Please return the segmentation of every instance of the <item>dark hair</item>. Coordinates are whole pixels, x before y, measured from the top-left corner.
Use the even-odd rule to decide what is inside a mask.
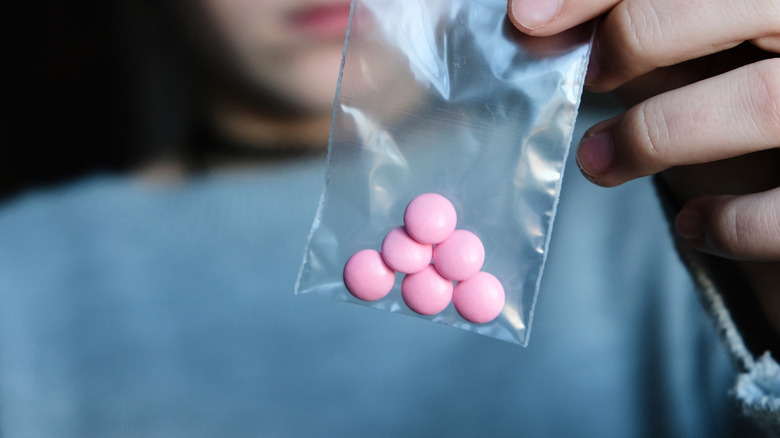
[[[195,115],[192,68],[187,68],[193,55],[171,1],[151,0],[89,0],[78,2],[60,2],[53,0],[41,0],[36,2],[17,2],[13,13],[7,12],[6,17],[13,17],[17,31],[5,63],[4,102],[5,113],[0,122],[0,197],[4,198],[30,187],[56,183],[88,172],[128,170],[161,155],[178,153]]]

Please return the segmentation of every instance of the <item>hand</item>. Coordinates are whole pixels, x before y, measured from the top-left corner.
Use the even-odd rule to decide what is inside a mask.
[[[735,260],[750,281],[778,333],[780,328],[780,283],[780,105],[780,2],[771,0],[509,0],[510,21],[528,35],[549,36],[596,17],[600,18],[586,82],[590,89],[597,92],[614,91],[618,98],[631,107],[625,113],[590,128],[581,142],[576,155],[584,176],[601,186],[614,186],[636,178],[659,173],[683,206],[675,222],[679,234],[697,250]]]

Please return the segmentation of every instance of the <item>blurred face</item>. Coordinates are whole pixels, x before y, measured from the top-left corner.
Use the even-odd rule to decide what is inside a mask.
[[[349,13],[350,0],[202,0],[205,10],[227,49],[231,63],[241,76],[254,88],[272,96],[289,107],[304,113],[329,113],[333,103]]]

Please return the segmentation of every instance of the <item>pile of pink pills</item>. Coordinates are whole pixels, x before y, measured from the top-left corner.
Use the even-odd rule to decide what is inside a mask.
[[[457,312],[467,321],[480,324],[490,322],[501,313],[505,302],[505,292],[499,280],[491,274],[481,271],[485,257],[484,247],[479,237],[470,231],[456,229],[457,215],[453,204],[445,197],[435,193],[425,193],[415,198],[407,205],[404,215],[404,225],[393,229],[384,237],[380,251],[365,249],[354,254],[346,263],[344,270],[344,282],[347,289],[356,298],[367,301],[375,301],[384,297],[393,289],[396,271],[405,274],[401,287],[403,300],[410,309],[422,315],[433,315],[443,311],[452,301]]]

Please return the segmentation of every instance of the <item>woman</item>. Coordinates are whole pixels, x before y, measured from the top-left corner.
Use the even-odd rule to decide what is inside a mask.
[[[213,1],[188,6],[164,2],[124,3],[120,12],[131,38],[121,39],[132,74],[120,76],[106,88],[124,90],[138,112],[124,129],[109,130],[110,137],[131,137],[150,148],[113,151],[122,159],[95,160],[100,167],[131,167],[130,174],[91,174],[59,186],[16,195],[0,209],[0,427],[7,436],[353,436],[528,436],[744,436],[755,431],[736,416],[726,394],[733,372],[723,348],[697,302],[689,276],[676,258],[667,226],[648,181],[638,181],[610,191],[597,190],[576,177],[566,181],[530,346],[526,349],[418,320],[291,294],[298,265],[323,178],[323,153],[341,43],[330,23],[345,21],[344,3],[320,1]],[[615,112],[614,106],[592,100],[581,118],[582,128]],[[76,135],[94,128],[82,123]],[[643,233],[626,224],[642,223]],[[39,151],[53,146],[36,142]]]

